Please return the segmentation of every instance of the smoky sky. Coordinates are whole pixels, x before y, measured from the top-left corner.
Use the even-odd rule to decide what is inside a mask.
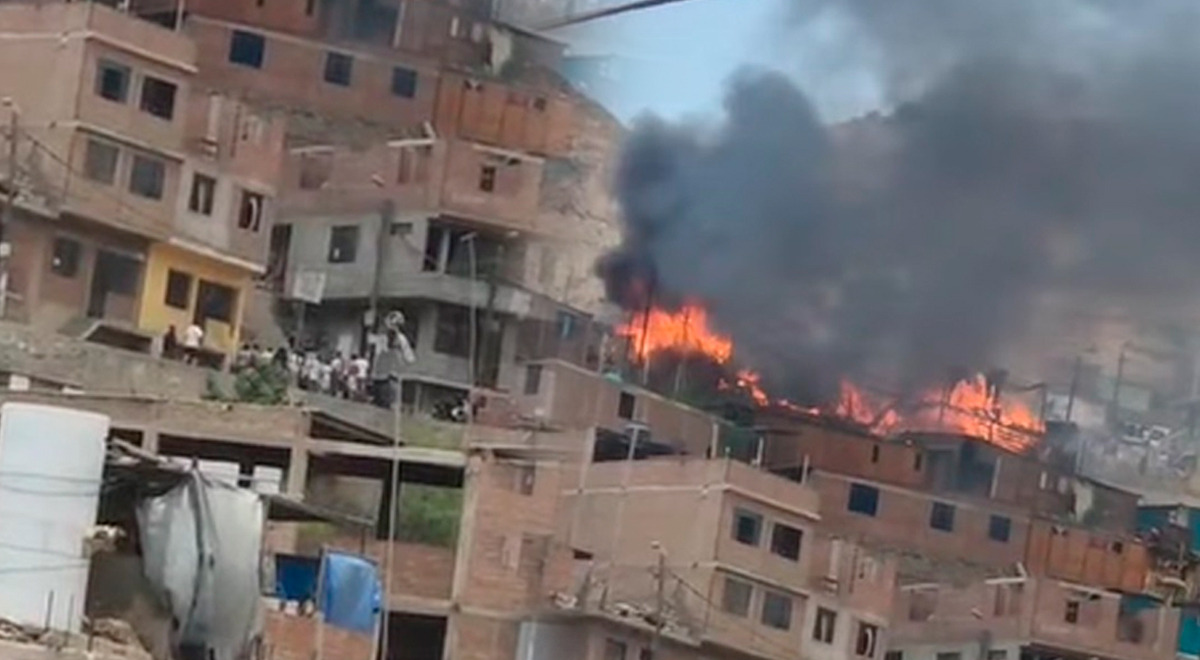
[[[1199,13],[1186,2],[1089,0],[796,0],[780,18],[781,33],[799,35],[816,16],[835,11],[852,30],[843,47],[864,50],[858,66],[869,67],[889,96],[879,113],[830,125],[819,117],[809,94],[784,73],[745,69],[729,80],[720,126],[667,122],[649,115],[636,122],[624,148],[615,183],[626,229],[623,243],[598,264],[612,298],[630,309],[645,305],[647,289],[662,306],[694,298],[709,308],[717,328],[734,338],[739,361],[761,371],[776,390],[810,402],[830,395],[842,378],[885,377],[898,386],[928,385],[953,368],[991,369],[1016,340],[1027,341],[1031,315],[1051,313],[1035,304],[1044,294],[1063,292],[1107,304],[1189,305],[1200,292],[1200,53],[1196,41]],[[827,61],[847,62],[848,53],[835,53]]]

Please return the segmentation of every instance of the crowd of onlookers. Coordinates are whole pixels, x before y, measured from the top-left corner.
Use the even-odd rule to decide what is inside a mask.
[[[363,402],[372,400],[371,364],[367,357],[356,353],[348,355],[331,351],[301,350],[283,346],[273,349],[260,347],[256,344],[245,344],[234,358],[233,368],[235,372],[246,368],[273,365],[286,373],[291,384],[303,390]]]

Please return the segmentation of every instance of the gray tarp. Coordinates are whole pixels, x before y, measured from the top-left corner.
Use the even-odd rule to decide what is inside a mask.
[[[260,497],[251,491],[212,481],[193,471],[188,479],[163,496],[143,501],[137,510],[146,576],[160,592],[177,622],[177,642],[180,646],[212,650],[214,660],[237,660],[249,653],[262,628],[260,561],[266,509]]]

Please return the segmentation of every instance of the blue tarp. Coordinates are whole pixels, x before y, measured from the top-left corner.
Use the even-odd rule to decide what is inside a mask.
[[[316,597],[319,562],[318,558],[280,554],[274,556],[275,563],[276,583],[275,595],[284,600],[301,602],[314,601]]]
[[[1186,608],[1181,615],[1178,643],[1179,654],[1189,656],[1200,656],[1200,613]]]
[[[323,557],[323,577],[321,581],[320,609],[327,624],[346,629],[369,633],[374,631],[376,618],[382,606],[382,590],[377,569],[374,563],[363,557],[346,553],[328,552]]]

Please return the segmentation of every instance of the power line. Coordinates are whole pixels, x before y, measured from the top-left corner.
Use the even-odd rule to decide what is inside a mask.
[[[625,4],[584,12],[553,21],[536,27],[537,30],[551,30],[609,17],[625,13],[667,5],[685,1],[686,0],[639,0]]]
[[[795,654],[796,650],[782,645],[775,641],[763,635],[749,623],[743,623],[733,620],[734,625],[748,632],[754,637],[766,644],[770,647],[787,655]],[[705,594],[672,571],[666,571],[673,576],[683,587],[694,595],[700,598],[709,608],[724,611],[724,609],[716,604]]]

